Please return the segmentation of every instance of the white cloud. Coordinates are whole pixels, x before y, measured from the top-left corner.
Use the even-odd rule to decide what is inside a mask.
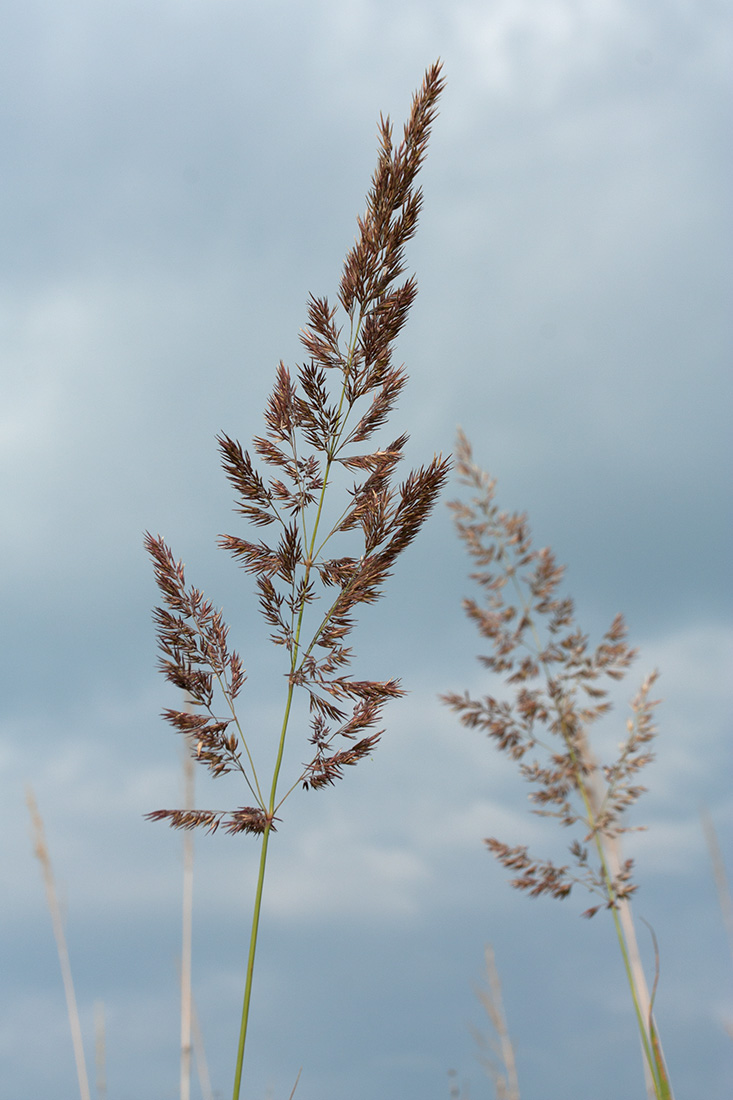
[[[538,99],[549,105],[569,78],[602,63],[620,39],[628,40],[632,28],[638,20],[625,3],[611,3],[604,0],[554,0],[539,3],[535,0],[502,0],[490,5],[474,0],[455,4],[452,10],[456,36],[460,40],[478,86],[512,97]]]
[[[418,912],[421,889],[431,879],[431,870],[420,853],[407,847],[396,838],[392,844],[372,842],[360,835],[358,822],[353,819],[330,817],[322,826],[308,828],[275,864],[268,878],[267,909],[289,920],[353,916],[362,921],[411,918]]]

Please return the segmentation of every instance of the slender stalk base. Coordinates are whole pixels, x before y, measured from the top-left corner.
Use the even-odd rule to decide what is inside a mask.
[[[258,877],[253,914],[245,988],[233,1093],[233,1100],[239,1100],[251,994],[254,965],[265,873],[270,830],[269,824],[263,834]]]

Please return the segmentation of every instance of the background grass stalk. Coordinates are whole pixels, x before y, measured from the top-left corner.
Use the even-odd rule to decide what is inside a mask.
[[[96,1077],[96,1088],[97,1100],[106,1100],[107,1093],[106,1074],[106,1035],[104,1002],[97,1000],[94,1004],[95,1059]]]
[[[464,608],[482,636],[492,642],[493,654],[479,659],[486,668],[505,676],[515,695],[512,703],[489,696],[476,701],[466,693],[444,695],[442,699],[460,714],[463,725],[481,728],[518,764],[520,773],[534,787],[530,795],[535,814],[557,818],[564,827],[581,826],[584,834],[569,846],[579,874],[572,874],[567,866],[531,859],[525,846],[510,846],[492,837],[485,843],[504,866],[519,874],[511,884],[535,897],[545,894],[564,899],[578,882],[603,899],[583,914],[590,919],[603,907],[611,910],[632,999],[641,1042],[648,1092],[659,1100],[669,1100],[671,1090],[640,957],[629,900],[636,887],[631,881],[633,861],[621,859],[618,837],[629,828],[621,817],[646,788],[638,785],[637,774],[653,757],[648,747],[655,734],[650,690],[658,673],[648,676],[631,704],[635,716],[627,721],[627,735],[614,762],[601,767],[592,752],[589,731],[593,723],[612,709],[607,690],[597,685],[600,678],[622,679],[637,652],[627,645],[624,619],[618,614],[595,651],[588,651],[588,637],[575,624],[573,600],[557,596],[564,571],[548,548],[534,550],[526,515],[501,513],[494,502],[495,481],[473,462],[469,441],[459,432],[456,464],[462,483],[479,492],[469,502],[451,502],[457,530],[477,568],[470,576],[485,596],[485,603],[464,599]],[[561,741],[560,751],[541,736],[543,729]],[[591,842],[599,863],[591,867],[586,845]],[[513,605],[505,596],[509,580],[517,598]]]
[[[498,1040],[498,1045],[485,1037],[482,1033],[474,1028],[474,1037],[482,1050],[488,1046],[498,1057],[504,1073],[492,1057],[482,1056],[482,1062],[493,1080],[497,1100],[520,1100],[520,1094],[514,1049],[507,1023],[500,978],[496,964],[494,951],[492,945],[486,945],[484,950],[487,981],[487,988],[477,990],[477,995],[484,1009]]]
[[[711,815],[709,811],[703,807],[700,812],[701,820],[706,842],[712,865],[713,875],[730,952],[733,960],[733,900],[728,880],[724,861]]]
[[[49,853],[45,838],[43,823],[32,789],[27,785],[26,792],[26,801],[32,821],[35,845],[35,853],[41,864],[49,909],[56,943],[66,1001],[81,1100],[91,1100],[89,1083],[83,1045],[82,1034],[70,963],[69,955],[63,928],[63,922]]]
[[[651,1097],[661,1100],[663,1093],[663,1076],[660,1072],[658,1054],[661,1050],[658,1039],[654,1047],[650,998],[637,940],[629,899],[618,899],[613,885],[621,870],[618,838],[604,834],[598,823],[603,804],[603,793],[598,782],[598,763],[590,747],[585,730],[580,733],[579,749],[575,744],[555,698],[555,709],[560,729],[570,758],[573,763],[574,781],[584,805],[586,822],[589,828],[598,857],[603,882],[611,913],[635,1012],[642,1050],[647,1090]],[[547,682],[552,680],[551,671],[543,657],[543,649],[531,608],[519,583],[516,571],[512,571],[511,576],[513,586],[535,643],[535,656]]]
[[[196,1010],[195,999],[192,994],[192,1022],[193,1044],[199,1084],[202,1100],[214,1100],[210,1077],[204,1044]]]

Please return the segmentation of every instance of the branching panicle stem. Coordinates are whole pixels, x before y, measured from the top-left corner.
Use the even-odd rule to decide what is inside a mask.
[[[516,875],[511,884],[535,897],[545,894],[561,899],[579,882],[602,900],[583,914],[591,918],[602,906],[611,910],[632,997],[646,1065],[656,1098],[672,1096],[651,1013],[650,1000],[639,958],[629,900],[637,886],[631,882],[632,860],[620,861],[619,835],[629,830],[621,818],[645,789],[636,782],[639,771],[653,758],[648,746],[654,736],[653,713],[655,703],[648,698],[657,673],[647,678],[631,707],[634,712],[616,762],[600,768],[590,744],[590,726],[611,709],[607,690],[597,683],[604,676],[617,680],[624,676],[636,653],[627,644],[623,617],[617,616],[595,652],[588,651],[588,638],[574,624],[573,602],[556,594],[564,572],[548,549],[534,551],[526,516],[500,512],[494,502],[495,482],[474,463],[468,439],[459,433],[456,465],[461,481],[476,494],[468,504],[458,501],[451,504],[458,533],[478,569],[470,575],[485,596],[485,604],[464,600],[464,608],[482,636],[493,644],[493,654],[479,658],[487,669],[503,675],[516,692],[515,703],[487,696],[480,700],[456,693],[443,696],[467,727],[482,729],[518,763],[521,775],[534,786],[530,795],[536,814],[555,817],[566,827],[581,826],[583,835],[569,846],[577,871],[546,861],[534,861],[524,846],[512,847],[492,837],[486,841],[489,850]],[[586,845],[592,843],[598,867],[590,867]],[[526,759],[538,749],[545,751],[546,762]],[[513,590],[516,604],[506,600],[507,586]],[[560,746],[551,746],[553,735]]]
[[[160,537],[145,537],[165,606],[155,610],[163,673],[205,713],[163,712],[174,728],[191,736],[197,758],[215,777],[237,769],[243,776],[256,805],[232,811],[159,810],[147,816],[181,827],[259,833],[261,843],[233,1097],[239,1097],[268,848],[276,813],[297,785],[312,790],[329,785],[374,749],[383,731],[374,731],[387,700],[403,694],[397,680],[363,681],[346,675],[352,651],[344,644],[353,627],[355,610],[380,598],[394,562],[417,534],[430,513],[448,474],[449,462],[438,455],[396,487],[391,480],[407,437],[356,455],[350,449],[371,439],[384,425],[407,380],[404,371],[391,365],[392,346],[403,326],[417,290],[415,279],[397,282],[404,269],[404,246],[415,232],[423,195],[414,182],[422,163],[443,82],[439,62],[427,71],[398,145],[393,145],[390,119],[381,119],[378,161],[355,244],[346,256],[338,297],[349,323],[348,341],[342,346],[337,311],[326,299],[311,298],[301,341],[309,357],[294,377],[282,362],[265,412],[266,432],[252,443],[267,472],[258,471],[249,453],[224,433],[218,438],[223,468],[237,495],[237,512],[257,528],[272,528],[280,535],[277,543],[224,534],[219,542],[256,580],[262,613],[271,630],[270,639],[287,650],[289,669],[286,702],[267,799],[255,765],[255,752],[237,715],[237,698],[246,678],[238,655],[230,649],[223,617],[196,589],[187,587],[183,568]],[[278,802],[278,788],[296,687],[304,688],[309,700],[312,758]],[[364,476],[354,485],[336,523],[328,529],[325,503],[336,465]],[[345,536],[358,543],[352,555],[326,558],[328,545]],[[217,690],[227,706],[224,718],[214,711]],[[310,606],[322,598],[326,608],[319,612]]]

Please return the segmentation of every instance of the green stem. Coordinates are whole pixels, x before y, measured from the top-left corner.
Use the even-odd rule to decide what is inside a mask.
[[[623,900],[616,903],[612,910],[613,918],[637,1019],[638,1027],[645,1057],[651,1076],[656,1096],[660,1097],[662,1093],[656,1064],[649,1039],[649,1024],[644,1021],[626,940],[621,923],[617,907],[618,904],[629,904]],[[608,880],[609,874],[605,859],[601,859],[604,877]]]
[[[293,694],[293,683],[289,687],[286,706],[272,781],[267,824],[263,834],[257,883],[252,921],[243,1005],[233,1093],[233,1100],[239,1100],[250,1004],[261,907],[269,841],[272,825],[278,780],[283,756],[285,739],[289,720]]]
[[[303,624],[305,605],[304,600],[300,607],[293,639],[290,676],[287,699],[274,770],[267,813],[267,823],[263,834],[256,891],[253,911],[242,1013],[233,1092],[233,1100],[239,1100],[250,1005],[261,908],[270,832],[275,812],[278,781],[283,758],[285,742],[293,698],[294,682],[300,651],[300,637]],[[313,555],[320,523],[330,471],[345,424],[342,420],[342,411],[345,398],[347,381],[362,320],[361,312],[354,331],[353,319],[350,336],[344,381],[337,413],[337,425],[334,435],[333,451],[329,454],[306,561],[304,578],[306,585],[313,563]],[[253,772],[254,768],[246,743],[242,737]],[[259,791],[255,772],[255,782]],[[304,530],[307,544],[307,534]]]
[[[263,834],[258,878],[253,915],[241,1022],[233,1092],[233,1100],[239,1100],[250,1003],[262,897],[270,828],[269,823]]]

